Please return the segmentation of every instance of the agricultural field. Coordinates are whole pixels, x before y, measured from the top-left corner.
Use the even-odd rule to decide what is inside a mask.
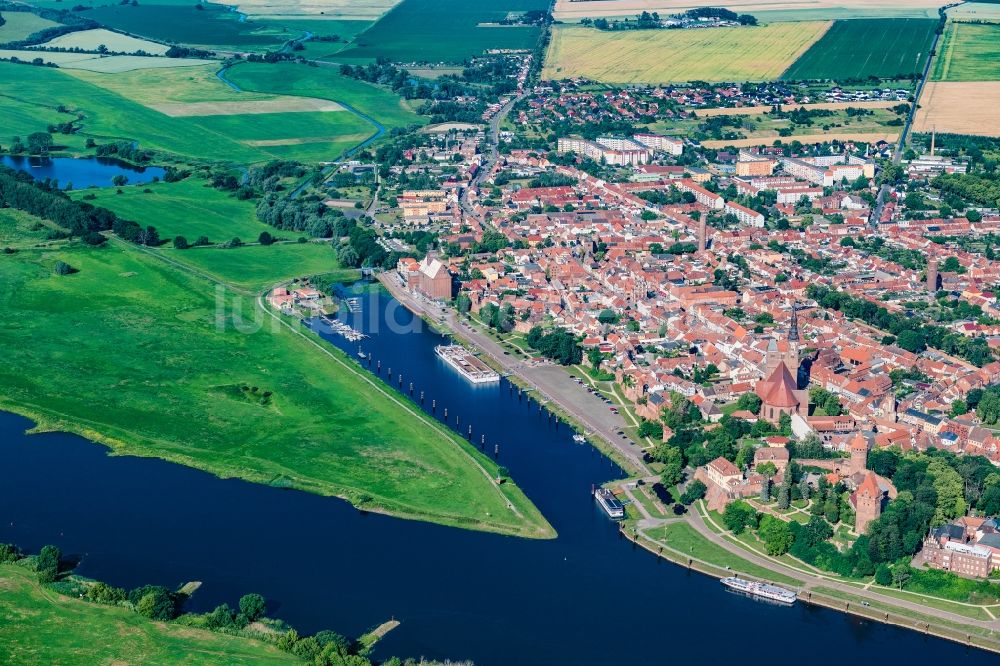
[[[885,12],[889,15],[902,11],[910,15],[937,16],[937,8],[944,4],[944,0],[913,0],[906,2],[906,9],[901,9],[897,0],[786,0],[779,2],[770,2],[766,0],[732,0],[723,4],[726,8],[741,13],[784,12],[785,16],[779,20],[820,20],[870,15],[874,12]],[[595,0],[584,2],[573,0],[557,0],[553,14],[556,19],[565,22],[577,21],[585,17],[630,17],[645,11],[656,11],[663,15],[679,13],[691,9],[705,6],[704,2],[693,0]]]
[[[466,0],[404,0],[367,30],[356,37],[350,47],[337,54],[337,61],[372,61],[381,56],[395,62],[442,62],[461,63],[464,59],[482,54],[487,49],[533,49],[540,35],[539,27],[531,26],[489,26],[483,25],[501,20],[511,12],[547,8],[545,0],[505,0],[495,3],[476,2],[471,3]]]
[[[260,310],[255,297],[217,286],[166,260],[183,252],[171,250],[142,250],[114,241],[108,248],[70,248],[58,251],[21,251],[0,263],[0,307],[23,314],[0,322],[0,344],[6,353],[0,376],[1,407],[27,414],[42,427],[80,433],[110,446],[118,453],[162,458],[224,476],[342,497],[371,510],[469,528],[536,537],[554,536],[550,526],[514,483],[497,486],[491,478],[497,468],[486,456],[406,403],[405,399],[353,368],[351,359],[309,334],[301,335]],[[282,246],[188,251],[251,257],[260,279],[278,279],[294,262],[262,257],[264,251],[293,249],[334,254],[328,244],[311,247]],[[56,276],[53,269],[58,260],[79,269],[72,276]],[[300,260],[292,268],[301,276],[318,267]],[[242,386],[259,386],[268,399],[249,396]],[[335,261],[321,267],[334,271]]]
[[[340,152],[372,134],[374,130],[370,123],[347,111],[316,112],[302,111],[282,113],[171,117],[135,102],[110,90],[53,69],[0,63],[0,79],[16,81],[18,95],[4,98],[4,112],[13,112],[22,128],[33,112],[50,118],[59,104],[85,113],[81,131],[68,138],[81,143],[87,136],[101,142],[116,139],[133,139],[144,147],[199,159],[241,162],[257,162],[277,158],[315,161],[333,159]],[[383,100],[390,99],[398,104],[399,98],[377,87],[351,81],[363,90],[373,89]],[[184,88],[179,79],[172,79],[176,89]],[[226,87],[218,81],[219,89]],[[250,96],[252,102],[260,97]]]
[[[7,666],[28,666],[36,664],[61,664],[67,666],[89,666],[93,664],[154,664],[177,663],[204,666],[221,663],[258,664],[301,664],[297,658],[266,643],[204,630],[152,621],[128,609],[91,603],[62,595],[39,584],[34,573],[27,568],[5,563],[0,568],[0,615],[5,621],[0,636],[0,650]]]
[[[105,29],[94,29],[74,32],[57,37],[39,46],[43,48],[80,49],[87,51],[97,51],[102,44],[109,51],[119,53],[133,53],[142,51],[150,55],[164,55],[169,47],[152,41],[135,38]]]
[[[25,212],[10,208],[0,208],[0,247],[15,247],[27,244],[34,244],[46,241],[46,237],[49,231],[56,231],[60,228],[53,223]]]
[[[15,58],[20,61],[29,62],[39,58],[46,63],[52,63],[63,69],[76,69],[94,72],[113,73],[159,68],[173,68],[202,65],[211,62],[207,60],[170,58],[155,56],[145,56],[125,55],[105,56],[96,54],[29,50],[10,50],[0,49],[0,59],[7,60]]]
[[[965,134],[987,136],[1000,136],[1000,116],[997,112],[997,103],[1000,98],[1000,81],[984,82],[943,82],[931,81],[926,84],[920,100],[920,105],[915,118],[913,128],[914,132],[931,132]]]
[[[835,21],[832,27],[782,75],[785,80],[826,79],[842,80],[852,78],[909,76],[920,73],[928,56],[938,21],[926,19],[858,19]]]
[[[427,119],[415,113],[408,102],[386,88],[343,76],[332,67],[313,67],[291,63],[282,63],[271,65],[256,63],[243,63],[228,69],[227,78],[243,90],[326,99],[347,105],[374,119],[389,129],[426,123]]]
[[[75,77],[150,108],[157,108],[165,105],[219,103],[248,103],[260,101],[287,100],[297,99],[275,95],[236,91],[216,76],[219,65],[215,61],[198,67],[170,68],[109,74],[101,74],[75,70],[69,73]]]
[[[21,12],[5,11],[0,13],[6,22],[0,28],[0,44],[21,40],[36,32],[59,25],[57,22],[46,19],[29,12]]]
[[[948,10],[947,14],[950,19],[957,20],[1000,22],[1000,3],[994,2],[966,2]]]
[[[828,30],[829,22],[779,23],[760,27],[719,28],[708,30],[603,31],[577,26],[554,26],[543,73],[545,79],[563,79],[581,76],[607,83],[665,83],[695,80],[710,81],[755,81],[775,79]]]
[[[120,216],[131,220],[146,219],[156,226],[161,238],[170,239],[178,235],[185,236],[192,244],[199,236],[207,236],[211,242],[225,242],[235,237],[254,242],[262,231],[275,231],[256,218],[254,202],[237,200],[232,194],[212,188],[206,181],[191,177],[174,183],[161,182],[122,188],[120,195],[115,188],[96,188],[72,191],[71,196],[76,199],[86,196],[90,203],[113,210]]]
[[[90,18],[109,28],[160,41],[212,47],[227,47],[253,50],[276,49],[285,41],[298,34],[283,34],[281,29],[254,21],[240,21],[236,13],[214,4],[204,5],[204,10],[196,10],[194,2],[182,5],[141,3],[137,6],[115,3],[86,10],[80,13],[83,17]]]
[[[952,20],[948,22],[939,50],[932,68],[932,81],[991,81],[1000,80],[1000,23],[990,24],[977,24],[960,22]]]
[[[220,4],[232,6],[242,13],[255,17],[284,19],[288,18],[325,17],[343,20],[375,20],[384,14],[397,4],[400,0],[219,0]]]

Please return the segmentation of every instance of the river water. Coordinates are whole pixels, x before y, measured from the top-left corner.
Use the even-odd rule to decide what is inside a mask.
[[[0,164],[30,174],[37,180],[56,179],[63,190],[70,185],[75,189],[81,189],[89,187],[111,187],[114,176],[123,175],[128,179],[128,184],[143,184],[151,182],[155,178],[162,178],[166,171],[160,167],[151,166],[147,167],[136,166],[117,159],[96,157],[84,158],[68,158],[64,157],[46,158],[4,155],[0,157]]]
[[[77,572],[124,586],[155,583],[171,586],[195,579],[205,583],[188,604],[191,610],[206,610],[223,601],[233,604],[242,593],[255,590],[269,599],[270,612],[308,633],[327,627],[353,636],[393,616],[403,622],[378,647],[376,656],[398,655],[475,660],[478,665],[702,663],[721,653],[778,663],[840,664],[847,657],[863,654],[874,663],[962,658],[969,650],[955,644],[800,603],[782,608],[729,593],[715,580],[665,562],[621,539],[588,495],[592,484],[616,477],[621,471],[589,446],[575,444],[566,425],[559,426],[527,396],[520,398],[505,380],[499,386],[472,388],[432,352],[443,341],[384,293],[364,290],[359,310],[346,320],[372,336],[361,343],[384,379],[391,366],[394,387],[403,373],[403,390],[425,391],[424,407],[440,418],[447,406],[452,427],[457,413],[463,435],[471,422],[476,444],[484,434],[489,455],[499,443],[499,459],[560,534],[556,540],[532,541],[364,514],[338,500],[229,480],[159,460],[107,456],[103,448],[68,434],[22,435],[30,421],[0,412],[0,538],[33,551],[50,542],[82,558]],[[359,344],[327,332],[324,336],[355,357]]]

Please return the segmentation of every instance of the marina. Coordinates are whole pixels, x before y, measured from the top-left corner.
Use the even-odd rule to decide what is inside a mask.
[[[728,588],[767,600],[785,604],[792,604],[796,601],[797,597],[795,592],[779,586],[750,580],[742,579],[736,576],[721,579],[721,582]]]
[[[463,347],[459,345],[440,345],[435,347],[435,353],[450,366],[458,371],[465,379],[474,384],[496,383],[500,381],[500,375],[485,363]]]
[[[319,319],[331,332],[340,336],[351,342],[357,342],[367,338],[368,336],[351,327],[350,325],[327,316],[322,316]],[[358,355],[362,358],[366,358],[362,354],[360,347]]]
[[[610,490],[603,488],[598,488],[595,493],[595,497],[598,503],[611,518],[616,519],[623,519],[625,514],[624,506],[614,495]]]

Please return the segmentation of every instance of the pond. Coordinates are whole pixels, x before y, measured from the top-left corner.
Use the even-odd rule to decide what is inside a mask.
[[[61,188],[83,189],[89,187],[111,187],[115,176],[122,175],[128,179],[127,184],[143,184],[151,182],[155,179],[162,179],[165,173],[164,168],[151,166],[147,167],[136,166],[117,159],[96,157],[84,158],[68,158],[64,157],[44,158],[22,156],[2,155],[0,159],[0,165],[30,174],[37,180],[56,180]]]

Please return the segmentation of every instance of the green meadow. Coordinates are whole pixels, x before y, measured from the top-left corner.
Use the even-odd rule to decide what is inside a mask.
[[[32,666],[38,664],[60,664],[66,666],[90,666],[94,664],[186,664],[197,666],[225,663],[236,664],[302,664],[298,658],[263,642],[187,627],[152,621],[128,609],[96,604],[64,596],[39,584],[34,573],[21,566],[2,564],[0,571],[0,651],[6,666]]]
[[[257,63],[241,63],[227,70],[227,78],[243,90],[320,98],[347,104],[361,112],[379,121],[388,128],[403,127],[416,124],[425,124],[427,119],[415,113],[407,102],[387,88],[360,81],[342,75],[333,67],[314,67],[293,63],[280,63],[272,65]]]
[[[176,257],[220,257],[223,264],[205,264],[213,272],[240,275],[244,286],[255,288],[292,270],[298,275],[336,267],[330,246],[294,244],[226,250],[139,250],[116,241],[103,248],[68,247],[57,250],[23,250],[0,261],[0,307],[12,314],[0,323],[0,343],[6,354],[0,373],[0,407],[36,418],[41,428],[74,432],[109,445],[118,453],[163,458],[220,475],[340,497],[371,510],[469,528],[533,537],[552,537],[552,528],[514,484],[494,484],[495,465],[463,440],[426,417],[400,395],[355,369],[354,361],[308,332],[301,334],[276,316],[264,314],[255,298],[226,289],[171,261]],[[53,267],[61,259],[80,271],[57,277]],[[290,254],[276,260],[272,251]],[[325,252],[322,263],[310,263]]]
[[[940,54],[935,60],[931,78],[936,81],[1000,81],[1000,23],[977,24],[949,21],[940,46]]]
[[[369,61],[382,57],[398,62],[461,62],[467,58],[481,55],[486,49],[533,49],[539,37],[539,28],[532,26],[506,26],[488,25],[504,18],[511,12],[520,12],[547,8],[549,4],[541,0],[502,0],[496,3],[462,0],[403,0],[370,28],[357,37],[351,47],[337,54],[337,61]]]
[[[847,78],[886,77],[919,74],[928,56],[934,32],[938,24],[936,20],[923,18],[887,18],[879,19],[836,20],[828,31],[805,52],[781,77],[786,80],[827,79],[842,80]]]
[[[255,241],[262,231],[275,231],[256,218],[254,201],[241,201],[231,194],[211,187],[206,181],[191,177],[181,181],[170,183],[163,182],[119,188],[96,188],[72,191],[71,195],[77,199],[84,197],[92,204],[114,210],[119,216],[156,226],[161,238],[167,239],[184,235],[192,244],[199,236],[207,236],[211,242],[225,242],[237,236],[245,241]]]
[[[375,131],[369,123],[346,111],[171,117],[129,99],[91,81],[102,82],[100,76],[84,80],[55,69],[0,63],[0,79],[12,85],[0,92],[0,110],[14,117],[8,132],[22,135],[42,129],[52,119],[67,120],[70,116],[55,113],[60,104],[85,115],[80,132],[70,138],[74,146],[83,142],[84,137],[93,137],[98,143],[126,139],[137,140],[141,146],[196,159],[252,163],[274,159],[297,159],[307,161],[331,160]],[[375,114],[387,101],[397,108],[386,109],[389,117],[402,116],[401,99],[388,91],[363,82],[349,88],[379,102],[370,109]],[[327,92],[326,99],[336,99]],[[120,75],[110,73],[111,80]],[[40,121],[31,122],[34,115]]]
[[[347,280],[356,279],[361,275],[357,269],[341,268],[338,262],[336,252],[328,242],[317,242],[303,243],[292,242],[275,244],[268,246],[254,245],[232,248],[201,247],[181,251],[165,248],[158,251],[167,259],[179,262],[203,274],[239,287],[255,291],[269,287],[282,280],[321,274],[329,274],[336,279]],[[255,236],[244,241],[257,242]]]
[[[29,12],[21,12],[5,11],[0,13],[5,20],[4,25],[0,26],[0,44],[23,39],[36,32],[59,25],[57,22],[46,19]]]

